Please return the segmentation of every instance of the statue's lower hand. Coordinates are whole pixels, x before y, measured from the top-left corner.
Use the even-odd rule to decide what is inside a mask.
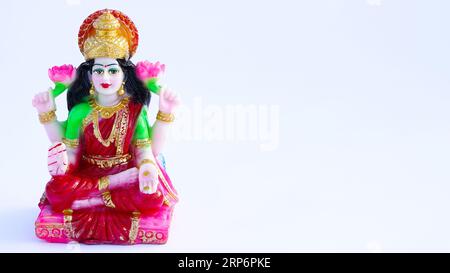
[[[38,113],[43,113],[51,111],[56,109],[54,99],[50,93],[51,89],[50,87],[49,91],[40,92],[35,95],[32,101],[32,105],[37,109]]]
[[[68,157],[65,144],[61,142],[56,142],[49,148],[48,153],[48,168],[50,175],[54,176],[66,174],[68,167]]]
[[[145,163],[140,166],[139,171],[139,183],[140,191],[145,194],[151,194],[156,192],[159,181],[158,180],[158,173],[157,169],[155,165],[151,163]]]

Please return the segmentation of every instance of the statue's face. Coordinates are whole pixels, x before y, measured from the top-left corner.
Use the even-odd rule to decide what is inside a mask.
[[[109,95],[117,93],[122,84],[124,78],[124,74],[116,59],[108,58],[95,58],[93,67],[92,68],[92,81],[94,85],[96,92],[103,95]]]

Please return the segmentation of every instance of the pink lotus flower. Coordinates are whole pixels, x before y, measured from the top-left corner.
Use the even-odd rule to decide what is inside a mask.
[[[63,65],[61,66],[54,66],[48,70],[48,74],[50,79],[54,82],[57,83],[61,83],[67,86],[71,84],[75,78],[76,72],[76,68],[75,68],[71,65]]]
[[[136,74],[139,79],[144,82],[152,78],[157,78],[160,73],[165,71],[165,65],[160,63],[159,61],[155,63],[154,64],[148,61],[141,61],[136,64]]]

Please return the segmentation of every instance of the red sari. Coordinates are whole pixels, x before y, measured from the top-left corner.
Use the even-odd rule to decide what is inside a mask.
[[[81,200],[97,196],[105,196],[105,190],[98,190],[99,178],[108,175],[115,174],[136,166],[132,142],[133,135],[137,120],[141,112],[142,105],[130,101],[127,106],[117,112],[109,118],[98,119],[98,127],[95,123],[96,119],[93,114],[95,110],[84,120],[80,140],[79,155],[77,166],[70,166],[68,171],[65,175],[55,176],[46,184],[46,198],[54,212],[68,211],[72,212],[71,223],[73,231],[70,237],[77,241],[87,243],[102,243],[127,244],[133,239],[131,235],[135,229],[136,217],[155,214],[164,206],[173,206],[177,201],[176,193],[164,171],[158,165],[159,173],[159,181],[158,190],[153,194],[142,194],[139,189],[139,182],[132,183],[125,187],[108,190],[105,205],[72,211],[69,210],[75,200]],[[109,136],[115,126],[114,142],[106,147],[104,140]],[[103,143],[99,139],[99,132]]]

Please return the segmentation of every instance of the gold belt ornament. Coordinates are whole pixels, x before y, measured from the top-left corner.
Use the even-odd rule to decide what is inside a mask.
[[[125,155],[109,157],[91,156],[89,156],[83,155],[83,159],[89,163],[95,165],[100,168],[104,169],[113,167],[119,165],[126,164],[130,161],[131,157],[131,155],[129,154],[125,154]]]

